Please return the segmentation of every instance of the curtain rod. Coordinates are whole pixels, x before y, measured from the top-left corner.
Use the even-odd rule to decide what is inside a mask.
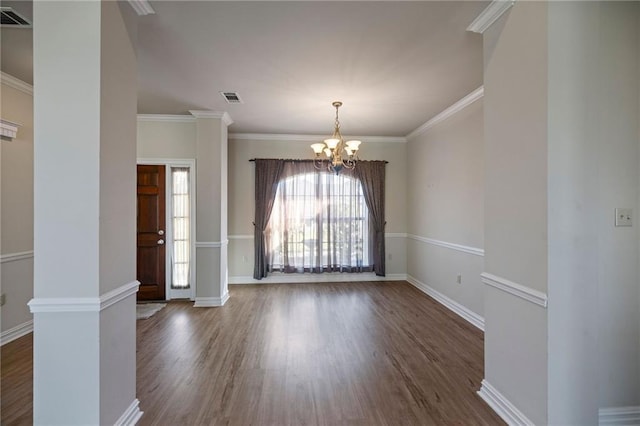
[[[312,162],[316,160],[311,159],[282,159],[282,161],[291,162]],[[251,162],[254,162],[259,159],[254,158],[247,161]],[[380,160],[358,160],[361,161],[382,161]],[[384,163],[386,164],[390,163],[388,161],[384,160]]]

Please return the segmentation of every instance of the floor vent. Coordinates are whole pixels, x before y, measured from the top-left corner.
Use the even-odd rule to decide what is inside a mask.
[[[0,25],[10,27],[31,28],[31,23],[25,18],[18,13],[10,7],[0,7]]]
[[[228,103],[243,103],[243,102],[238,93],[234,92],[220,92],[227,102]]]

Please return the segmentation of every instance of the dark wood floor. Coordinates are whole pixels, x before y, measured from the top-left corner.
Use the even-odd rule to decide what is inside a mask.
[[[173,302],[150,319],[138,321],[137,396],[145,413],[139,425],[438,425],[504,424],[476,394],[483,376],[483,336],[481,332],[405,282],[365,283],[254,285],[230,286],[231,298],[223,308],[193,308],[191,303]],[[27,336],[2,347],[2,424],[29,424],[31,420],[31,337]]]

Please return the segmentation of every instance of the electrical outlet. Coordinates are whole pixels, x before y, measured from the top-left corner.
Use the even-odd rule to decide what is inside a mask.
[[[462,284],[462,274],[458,274],[457,277],[456,281],[458,285],[459,284]]]
[[[248,257],[245,255],[246,256],[242,256],[242,259],[244,263],[247,263],[248,261]]]
[[[616,208],[615,211],[616,218],[615,219],[615,226],[618,227],[628,226],[632,226],[632,209],[628,208]]]
[[[393,258],[391,253],[388,253],[388,259],[390,262]]]
[[[6,302],[6,294],[1,294],[0,297],[0,306],[3,306]]]

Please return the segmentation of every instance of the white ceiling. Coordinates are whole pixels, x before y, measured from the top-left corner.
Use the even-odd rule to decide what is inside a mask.
[[[138,17],[139,113],[186,114],[193,109],[229,112],[234,121],[229,131],[247,133],[325,134],[331,132],[334,112],[331,101],[341,100],[340,118],[343,133],[353,135],[404,136],[482,84],[482,37],[464,30],[487,5],[487,1],[350,2],[334,1],[311,2],[241,1],[151,1],[155,14]],[[31,56],[31,30],[2,29],[2,70],[31,83],[31,65],[25,66],[25,58]],[[219,91],[237,91],[243,99],[244,104],[226,104]]]

